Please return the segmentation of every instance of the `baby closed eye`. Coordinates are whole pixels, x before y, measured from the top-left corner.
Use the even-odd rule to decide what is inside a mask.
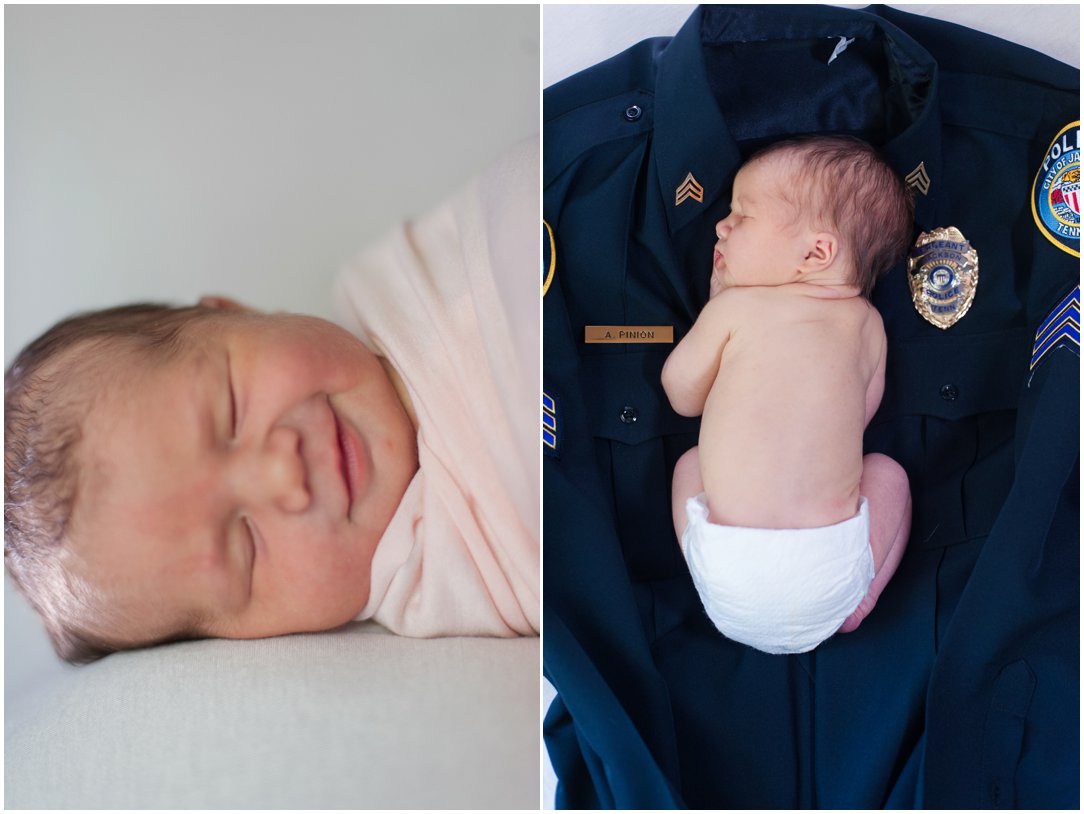
[[[245,547],[244,555],[247,566],[243,569],[247,576],[248,592],[249,598],[251,598],[253,579],[253,575],[258,547],[257,543],[258,535],[258,531],[249,517],[242,517],[242,523],[244,527],[243,538],[243,543]]]
[[[237,402],[232,369],[228,352],[226,352],[226,361],[227,385],[230,404],[229,414],[230,440],[236,439],[238,428],[238,419]]]
[[[245,537],[249,550],[249,560],[250,564],[254,563],[257,550],[257,531],[250,518],[246,517],[243,520],[245,531]]]

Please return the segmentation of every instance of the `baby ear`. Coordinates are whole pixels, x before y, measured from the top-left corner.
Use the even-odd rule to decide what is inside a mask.
[[[807,250],[799,270],[803,272],[816,272],[830,267],[837,257],[839,250],[838,238],[834,234],[827,232],[819,232],[811,235],[811,239],[807,246]]]
[[[227,297],[206,295],[200,298],[198,302],[199,306],[217,310],[236,311],[251,312],[255,310]]]

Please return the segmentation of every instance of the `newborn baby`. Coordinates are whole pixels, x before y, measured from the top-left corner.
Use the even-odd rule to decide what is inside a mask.
[[[863,431],[878,407],[884,388],[886,338],[881,318],[868,299],[874,284],[905,253],[912,229],[912,198],[902,181],[864,142],[846,137],[820,137],[780,142],[751,157],[735,178],[730,214],[717,225],[709,301],[690,330],[666,360],[662,383],[676,413],[702,417],[699,444],[678,460],[673,477],[674,524],[696,588],[712,621],[725,636],[771,654],[809,651],[838,631],[853,631],[873,607],[900,560],[911,528],[908,479],[900,466],[882,454],[862,455]]]
[[[11,484],[9,497],[45,502],[65,495],[64,519],[43,512],[43,521],[63,523],[56,573],[49,575],[69,588],[67,617],[83,636],[111,648],[181,637],[206,636],[246,638],[336,627],[355,616],[368,594],[369,566],[377,544],[418,466],[415,433],[404,405],[375,356],[343,329],[310,317],[249,313],[220,300],[189,308],[125,306],[63,323],[25,351],[8,376],[26,388],[6,394],[8,413],[25,417],[28,426],[8,428],[6,474],[18,467],[19,450],[33,450],[39,472],[53,472],[48,495],[33,495],[30,485]],[[25,584],[29,571],[16,565],[12,573]],[[18,516],[27,532],[31,525],[25,511]],[[61,586],[52,584],[38,593],[56,593]]]
[[[131,305],[80,315],[59,323],[22,351],[5,377],[5,561],[8,571],[43,620],[58,654],[81,663],[117,650],[194,637],[254,638],[330,629],[356,618],[374,620],[403,635],[532,635],[539,628],[537,450],[530,406],[536,404],[537,345],[516,344],[509,325],[530,323],[538,304],[522,273],[536,257],[537,149],[530,142],[513,151],[451,200],[361,255],[339,279],[340,309],[352,331],[310,316],[259,313],[224,298],[205,298],[196,306]],[[516,278],[501,286],[499,272]]]

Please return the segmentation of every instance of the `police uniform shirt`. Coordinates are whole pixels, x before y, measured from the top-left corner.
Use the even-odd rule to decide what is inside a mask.
[[[544,98],[544,565],[544,665],[559,695],[547,714],[545,731],[562,807],[1077,807],[1078,790],[1078,486],[1079,214],[1071,182],[1079,189],[1078,72],[1028,49],[954,25],[883,8],[707,6],[698,9],[675,37],[652,39],[546,90]],[[873,142],[916,191],[916,235],[953,225],[979,254],[979,281],[969,311],[947,330],[933,326],[914,307],[903,263],[880,281],[874,295],[890,341],[884,400],[866,433],[866,450],[887,453],[908,470],[914,503],[911,541],[899,569],[858,631],[832,638],[808,654],[774,657],[724,639],[706,619],[675,540],[670,511],[670,477],[677,458],[697,441],[699,421],[674,414],[660,385],[660,369],[673,344],[584,343],[585,325],[673,327],[673,343],[680,342],[706,300],[715,223],[727,214],[731,183],[745,156],[766,143],[800,133],[851,133]]]

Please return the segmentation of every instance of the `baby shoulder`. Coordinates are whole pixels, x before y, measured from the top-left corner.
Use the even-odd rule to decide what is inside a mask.
[[[701,313],[699,320],[719,324],[724,324],[731,330],[742,322],[748,314],[755,312],[757,308],[747,290],[739,287],[725,289],[708,301]]]
[[[770,287],[735,286],[724,290],[711,301],[717,302],[720,310],[733,320],[738,320],[748,316],[756,317],[758,321],[777,314],[781,319],[791,305],[791,298]]]
[[[887,341],[881,316],[869,302],[860,297],[844,300],[824,300],[818,304],[825,310],[821,312],[826,330],[825,337],[840,352],[850,356],[864,374],[872,375],[884,358]]]

